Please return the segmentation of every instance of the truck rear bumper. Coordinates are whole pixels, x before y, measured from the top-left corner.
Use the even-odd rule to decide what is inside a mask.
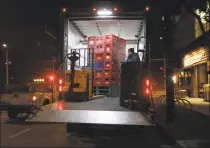
[[[9,103],[3,102],[1,102],[0,107],[1,112],[2,111],[15,110],[20,113],[30,113],[34,107],[35,109],[36,107],[36,106],[32,104],[18,105],[13,105]]]

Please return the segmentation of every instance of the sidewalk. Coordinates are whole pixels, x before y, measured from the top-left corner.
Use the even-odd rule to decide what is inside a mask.
[[[202,100],[204,99],[198,98],[182,98],[188,100],[192,105],[192,109],[206,115],[210,116],[210,102],[206,102]]]
[[[184,98],[191,102],[193,108],[191,113],[189,108],[183,108],[185,107],[179,108],[177,106],[175,113],[175,119],[174,123],[166,123],[165,116],[166,118],[166,106],[162,104],[163,105],[158,105],[156,106],[157,114],[157,122],[165,131],[168,134],[179,143],[182,147],[191,148],[210,148],[210,125],[209,106],[209,102],[205,102],[204,103],[202,99],[194,98]]]

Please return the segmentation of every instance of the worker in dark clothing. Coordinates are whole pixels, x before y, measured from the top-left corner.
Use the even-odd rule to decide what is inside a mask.
[[[128,57],[126,61],[127,62],[136,62],[140,61],[140,59],[138,53],[136,53],[134,52],[134,48],[129,48],[128,51]]]

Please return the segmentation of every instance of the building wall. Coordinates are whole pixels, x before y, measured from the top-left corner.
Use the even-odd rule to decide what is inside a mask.
[[[194,16],[190,13],[187,13],[186,16],[184,11],[183,14],[181,16],[177,17],[176,16],[176,20],[175,24],[178,23],[173,30],[173,35],[174,35],[173,39],[174,39],[173,45],[173,49],[178,50],[182,49],[195,40],[195,20]]]

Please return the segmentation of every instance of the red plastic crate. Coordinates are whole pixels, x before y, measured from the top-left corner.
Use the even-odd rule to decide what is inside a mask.
[[[109,70],[104,70],[103,73],[104,78],[111,78],[112,76],[112,72]]]
[[[92,37],[88,37],[88,48],[95,47],[96,39],[95,41],[96,37],[94,36]]]
[[[108,61],[112,61],[112,54],[108,53],[105,53],[104,56],[104,60]]]
[[[95,71],[94,74],[94,78],[103,78],[104,76],[104,72],[101,70],[97,71]]]
[[[112,62],[104,62],[104,70],[111,70],[112,68]]]
[[[97,45],[94,50],[94,53],[104,53],[105,50],[103,45]]]
[[[104,54],[94,54],[94,58],[97,62],[98,61],[104,60]]]
[[[101,45],[105,44],[104,43],[104,37],[102,36],[97,37],[95,38],[96,44],[95,43],[96,46]]]
[[[107,44],[112,44],[117,41],[118,37],[117,37],[113,35],[105,35],[104,38],[104,43]]]
[[[105,79],[104,82],[104,86],[110,86],[111,82],[111,80],[109,79]]]
[[[107,53],[112,53],[112,45],[108,44],[105,44],[104,47],[104,52]]]
[[[104,80],[102,79],[94,79],[94,86],[103,86],[104,84]]]

